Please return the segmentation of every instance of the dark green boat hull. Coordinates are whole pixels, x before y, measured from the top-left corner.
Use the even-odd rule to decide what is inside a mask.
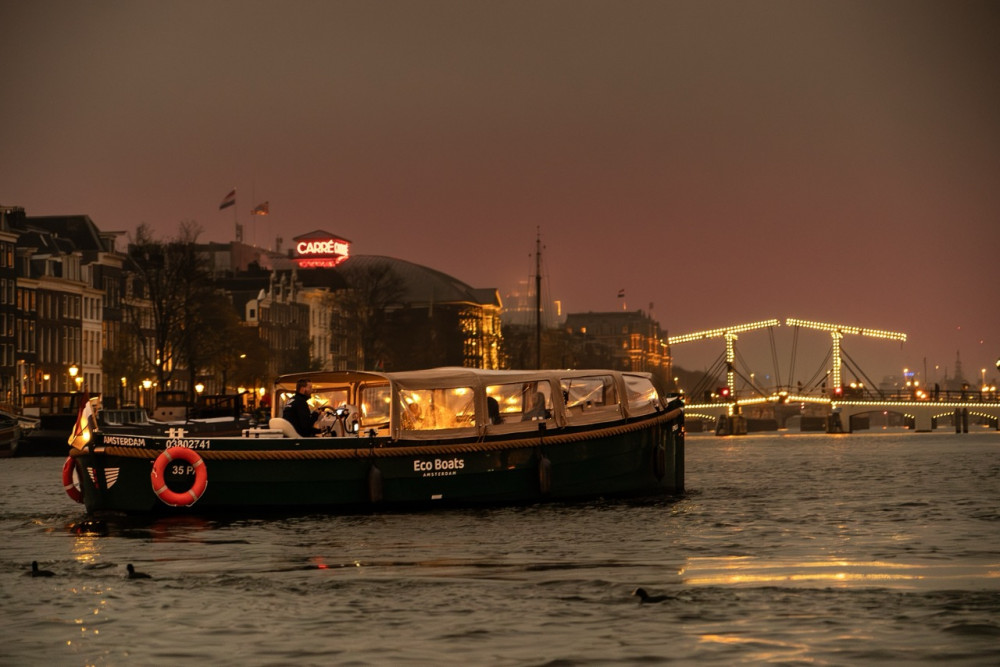
[[[144,436],[129,439],[95,436],[92,451],[74,451],[72,457],[77,470],[84,503],[87,511],[165,514],[315,508],[330,511],[355,511],[375,508],[407,510],[439,506],[493,505],[678,494],[684,491],[684,445],[683,416],[662,415],[598,430],[560,430],[527,438],[493,441],[406,443],[349,438],[288,440],[276,439],[217,438],[183,441]],[[199,455],[208,474],[204,494],[188,506],[171,506],[155,494],[150,477],[154,461],[168,446],[186,446]],[[168,480],[173,491],[187,491],[194,477]],[[128,447],[110,443],[130,442]]]

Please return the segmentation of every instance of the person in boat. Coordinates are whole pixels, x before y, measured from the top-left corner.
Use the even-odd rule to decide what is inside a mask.
[[[319,413],[311,410],[308,401],[312,393],[312,385],[307,379],[299,379],[296,384],[296,392],[283,409],[282,417],[291,423],[299,434],[306,437],[314,437],[319,431],[315,426]]]
[[[414,401],[405,401],[405,409],[402,413],[403,428],[410,430],[421,428],[423,420],[422,412],[418,403]]]
[[[545,398],[543,393],[539,391],[536,383],[532,382],[525,385],[524,394],[524,405],[529,406],[527,410],[522,413],[522,421],[529,421],[537,419],[543,420],[547,418],[547,413],[545,405]]]
[[[490,423],[495,425],[503,423],[500,410],[499,402],[492,396],[488,396],[487,399],[488,415]]]

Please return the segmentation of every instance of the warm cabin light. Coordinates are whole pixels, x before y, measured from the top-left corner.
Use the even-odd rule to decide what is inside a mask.
[[[262,397],[266,394],[266,388],[264,387],[260,387],[258,390],[259,395]]]

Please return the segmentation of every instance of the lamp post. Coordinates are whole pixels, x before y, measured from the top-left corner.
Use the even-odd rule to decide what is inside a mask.
[[[71,383],[70,390],[73,391],[73,384],[76,383],[77,377],[79,372],[79,368],[76,364],[72,364],[68,369],[68,373],[71,379]],[[77,389],[79,388],[78,382],[76,385]]]

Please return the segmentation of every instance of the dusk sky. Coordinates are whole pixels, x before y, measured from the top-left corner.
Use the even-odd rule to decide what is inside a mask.
[[[937,379],[952,375],[959,350],[967,379],[996,378],[1000,344],[1000,10],[998,2],[852,1],[386,1],[248,2],[0,0],[0,85],[4,93],[0,127],[0,205],[24,207],[29,215],[88,214],[101,229],[132,232],[143,222],[169,238],[186,219],[200,223],[205,241],[234,240],[234,209],[218,210],[223,198],[234,186],[246,240],[264,246],[320,228],[348,238],[355,254],[389,255],[443,271],[471,285],[509,292],[531,274],[536,230],[541,229],[546,283],[567,312],[649,309],[670,335],[765,319],[793,317],[905,332],[907,344],[844,339],[844,347],[876,381],[907,366]],[[804,381],[821,362],[829,336],[802,332],[795,373]],[[674,348],[675,364],[701,370],[723,351],[718,341],[681,344]],[[740,337],[756,370],[772,367],[766,333]],[[779,362],[788,370],[791,336],[779,333]],[[272,215],[250,218],[251,207],[266,200]]]

